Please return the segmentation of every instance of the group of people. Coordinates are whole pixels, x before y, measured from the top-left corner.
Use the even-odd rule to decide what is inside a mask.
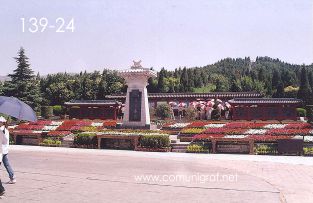
[[[227,119],[231,119],[232,114],[232,110],[231,105],[227,102],[223,102],[220,100],[214,99],[207,102],[201,101],[193,102],[189,103],[188,107],[187,104],[181,103],[177,105],[176,106],[174,102],[170,102],[170,104],[172,108],[172,119],[175,119],[175,111],[177,111],[178,120],[179,119],[181,119],[185,115],[187,108],[189,108],[190,108],[196,111],[196,119],[201,120],[218,120],[222,118]]]
[[[14,174],[14,172],[11,166],[10,165],[8,158],[9,146],[10,139],[7,120],[3,117],[1,115],[0,120],[0,144],[1,148],[0,149],[1,155],[0,164],[3,163],[4,167],[5,167],[7,172],[9,175],[10,180],[8,183],[8,184],[12,184],[16,183],[16,178]],[[5,189],[2,184],[1,179],[0,180],[0,196],[1,196],[5,193]]]

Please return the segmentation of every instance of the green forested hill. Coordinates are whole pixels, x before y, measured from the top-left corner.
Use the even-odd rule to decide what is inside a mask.
[[[235,58],[237,59],[227,58],[219,61],[213,64],[202,67],[186,68],[179,68],[174,71],[168,71],[163,68],[158,74],[158,78],[154,80],[150,80],[149,90],[153,92],[185,92],[218,91],[258,91],[263,93],[268,96],[280,97],[287,96],[295,96],[300,83],[301,68],[305,67],[307,70],[308,77],[311,87],[313,82],[313,65],[308,66],[291,64],[283,62],[278,59],[273,59],[269,57],[257,57],[255,61],[251,61],[249,57],[244,58]],[[283,92],[279,92],[279,90],[284,90]],[[285,93],[284,96],[280,94]]]
[[[219,61],[213,64],[202,67],[180,68],[170,71],[163,67],[158,73],[158,77],[154,79],[149,79],[148,92],[198,92],[221,91],[257,91],[263,93],[268,97],[296,97],[303,98],[313,87],[313,65],[296,65],[283,62],[278,59],[274,59],[267,57],[257,57],[256,61],[252,61],[248,57],[244,58],[227,58]],[[126,87],[123,79],[117,76],[116,71],[106,69],[97,71],[91,73],[85,72],[74,74],[61,73],[55,74],[51,74],[45,77],[35,76],[31,70],[30,65],[23,49],[21,49],[19,55],[16,59],[18,63],[17,69],[9,76],[18,82],[16,83],[10,81],[0,82],[0,95],[13,96],[20,97],[25,100],[31,97],[29,104],[44,105],[54,105],[61,104],[72,99],[103,99],[107,94],[121,93],[126,91]],[[300,91],[302,96],[297,95],[301,81],[301,77],[307,80],[302,82],[305,91]]]

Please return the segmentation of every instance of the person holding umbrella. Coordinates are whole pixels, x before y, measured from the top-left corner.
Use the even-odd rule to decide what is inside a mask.
[[[4,195],[5,191],[5,189],[2,184],[1,179],[0,177],[0,197]],[[0,143],[4,142],[3,141],[4,136],[2,131],[0,129]],[[0,157],[1,155],[0,163],[1,165],[2,157],[2,144],[0,144]]]
[[[5,118],[1,116],[0,119],[0,130],[2,133],[3,140],[2,141],[2,160],[4,167],[5,165],[6,170],[9,175],[10,181],[9,180],[8,184],[14,184],[16,183],[16,179],[14,175],[14,172],[11,166],[10,165],[8,158],[9,144],[9,132],[6,119]]]
[[[10,97],[0,96],[0,113],[6,114],[6,115],[14,117],[20,120],[32,121],[33,122],[37,121],[37,117],[35,112],[29,105],[22,101],[14,97]],[[6,129],[5,131],[0,130],[0,143],[2,143],[0,148],[0,157],[2,162],[2,156],[3,144],[5,145],[9,143],[9,139],[5,140],[3,139],[6,137],[6,133],[7,131],[7,136],[9,136],[8,132],[10,132]],[[14,174],[12,168],[8,169],[7,167],[10,166],[6,155],[4,159],[6,163],[3,163],[10,172],[8,170],[11,179],[11,183],[15,183],[16,181],[14,178]],[[0,179],[0,196],[2,196],[3,195],[5,190]],[[6,128],[2,126],[6,123],[6,119],[2,117],[1,119],[2,119],[0,128]],[[6,153],[6,150],[3,151]]]

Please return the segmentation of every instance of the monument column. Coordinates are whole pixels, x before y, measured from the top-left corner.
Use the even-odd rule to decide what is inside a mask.
[[[129,70],[119,71],[119,75],[125,79],[127,85],[128,85],[126,97],[125,108],[124,116],[122,125],[125,129],[126,127],[135,128],[137,127],[142,128],[150,128],[150,118],[148,98],[147,88],[148,82],[147,82],[150,77],[156,77],[157,73],[147,68],[143,68],[140,64],[141,61],[137,62],[134,61],[134,65]]]

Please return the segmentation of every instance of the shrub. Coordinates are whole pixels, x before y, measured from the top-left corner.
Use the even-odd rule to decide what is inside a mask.
[[[97,144],[97,138],[95,133],[79,133],[74,136],[74,144],[77,145],[81,145],[96,146]]]
[[[187,147],[187,152],[192,153],[205,153],[203,152],[207,153],[209,151],[208,148],[203,145],[196,144],[192,144],[188,146]]]
[[[194,107],[190,107],[186,109],[186,113],[185,114],[187,119],[190,120],[195,120],[197,115],[197,113],[196,109],[192,108]]]
[[[313,123],[313,105],[308,105],[306,106],[307,114],[308,122],[311,123]]]
[[[168,135],[142,135],[139,140],[140,146],[148,148],[161,148],[168,147],[170,146],[170,142],[169,137]]]
[[[53,114],[53,107],[49,106],[42,106],[41,109],[41,116],[45,118],[50,118]]]
[[[307,110],[303,108],[297,108],[296,110],[299,117],[306,117],[307,114]]]
[[[188,128],[184,129],[180,132],[183,134],[198,134],[202,133],[205,129],[199,128]]]
[[[60,105],[56,105],[54,106],[53,107],[53,114],[57,116],[59,116],[63,114],[64,114],[64,108]]]
[[[313,155],[313,148],[311,147],[304,147],[303,149],[304,155]]]
[[[276,147],[272,145],[260,144],[261,145],[257,145],[255,148],[255,153],[258,154],[276,154],[277,152],[277,151]]]
[[[171,107],[167,104],[161,104],[159,105],[158,105],[155,111],[155,115],[160,118],[163,119],[172,117],[171,116],[172,112]]]
[[[43,140],[42,144],[45,145],[61,145],[62,142],[60,140],[56,139],[47,138]]]

